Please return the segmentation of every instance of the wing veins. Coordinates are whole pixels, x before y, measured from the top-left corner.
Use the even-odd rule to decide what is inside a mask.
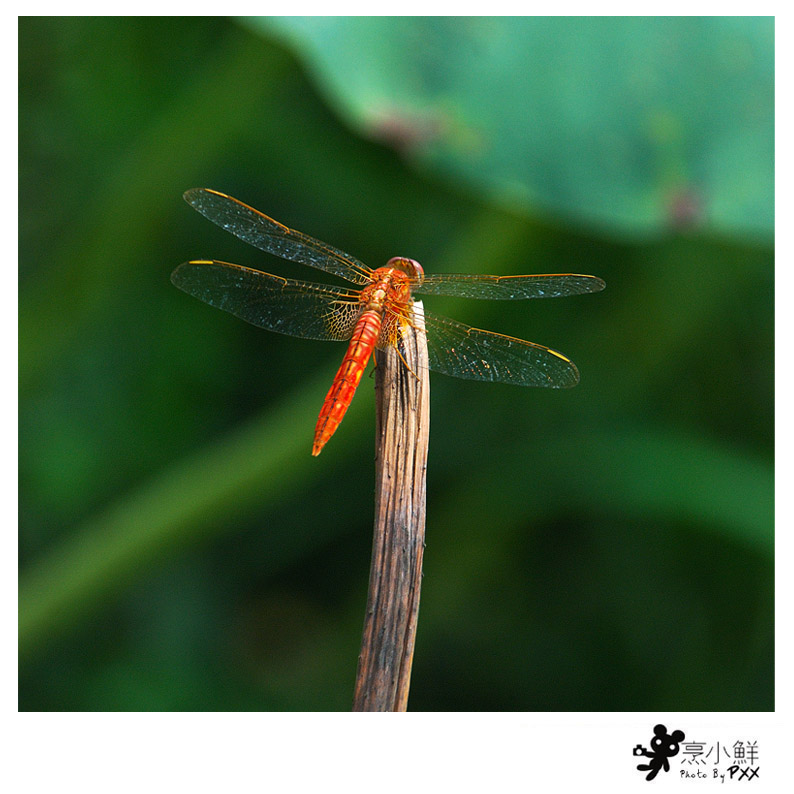
[[[358,293],[344,288],[289,279],[241,266],[214,260],[194,260],[179,266],[171,275],[172,284],[194,297],[261,328],[297,337],[325,340],[347,340],[351,334],[359,313]]]
[[[582,274],[566,274],[508,275],[503,276],[468,274],[433,274],[426,276],[422,282],[414,287],[413,292],[419,294],[431,294],[467,297],[477,299],[498,299],[509,300],[556,297],[561,297],[600,291],[605,287],[604,281],[596,277]]]
[[[516,385],[557,388],[568,388],[577,384],[580,375],[574,364],[562,354],[545,346],[510,336],[477,328],[425,311],[430,370],[461,378],[493,382],[502,382]]]
[[[371,269],[350,255],[330,245],[284,225],[235,198],[211,189],[197,188],[186,191],[184,195],[186,202],[212,222],[244,241],[266,252],[328,272],[357,284],[367,283]]]

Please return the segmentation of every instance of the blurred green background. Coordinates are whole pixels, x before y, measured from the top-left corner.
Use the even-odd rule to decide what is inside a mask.
[[[20,710],[349,710],[366,598],[373,509],[374,390],[367,376],[340,430],[317,460],[309,456],[314,422],[344,347],[266,333],[184,295],[169,284],[170,270],[187,258],[217,258],[318,282],[324,275],[258,252],[209,223],[180,200],[186,188],[212,186],[377,267],[394,254],[418,258],[428,272],[592,272],[608,282],[604,293],[561,300],[499,303],[427,298],[428,309],[486,328],[550,345],[574,359],[583,379],[572,391],[533,390],[433,377],[425,571],[410,703],[411,710],[773,710],[773,21],[769,18],[325,18],[254,20],[203,18],[21,18],[19,23],[20,373]]]

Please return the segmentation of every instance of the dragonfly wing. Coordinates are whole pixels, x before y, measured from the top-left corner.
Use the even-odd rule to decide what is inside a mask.
[[[572,362],[561,354],[541,345],[471,327],[447,318],[425,312],[425,316],[430,370],[465,379],[506,383],[525,386],[564,388],[575,386],[579,380],[578,370]]]
[[[288,260],[294,261],[329,272],[357,284],[363,284],[369,281],[370,268],[348,254],[327,244],[277,222],[255,209],[225,194],[209,189],[190,189],[184,195],[185,200],[195,209],[216,224],[248,243],[262,250]]]
[[[211,305],[228,312],[258,327],[296,337],[324,340],[346,340],[351,336],[360,311],[356,292],[340,288],[283,278],[229,263],[204,260],[184,263],[174,270],[171,276],[172,283],[187,293]]]
[[[560,297],[595,292],[604,289],[605,283],[599,278],[593,276],[577,274],[560,274],[504,276],[455,274],[426,275],[423,281],[412,289],[412,293],[421,294],[449,295],[481,299],[497,299],[508,300],[538,298]]]

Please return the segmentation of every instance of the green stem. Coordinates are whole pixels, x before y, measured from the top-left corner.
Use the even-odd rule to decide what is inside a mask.
[[[114,595],[158,561],[193,543],[219,534],[264,505],[271,505],[296,493],[314,475],[320,462],[310,456],[312,417],[318,411],[327,375],[310,383],[267,414],[160,474],[148,485],[126,497],[81,528],[20,577],[19,612],[19,650],[26,657],[47,640],[67,630],[79,618]],[[336,444],[338,454],[348,454],[366,427],[366,412],[351,410],[346,418],[345,432]]]

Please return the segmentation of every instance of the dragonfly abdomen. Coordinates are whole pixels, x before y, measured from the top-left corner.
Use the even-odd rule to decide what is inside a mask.
[[[371,309],[363,312],[359,318],[351,338],[348,349],[324,402],[317,422],[312,453],[317,456],[336,430],[348,408],[378,339],[382,323],[382,316],[379,310]]]

